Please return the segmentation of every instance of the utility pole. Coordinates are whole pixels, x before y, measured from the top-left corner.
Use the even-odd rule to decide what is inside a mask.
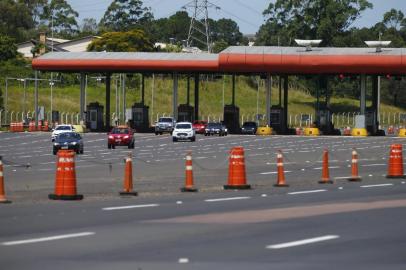
[[[188,35],[188,38],[186,42],[187,47],[189,48],[196,44],[204,45],[208,52],[211,53],[212,46],[211,42],[210,33],[210,28],[208,20],[209,19],[208,10],[210,8],[220,9],[221,8],[207,1],[209,0],[194,0],[184,5],[183,9],[187,10],[189,9],[192,13]]]

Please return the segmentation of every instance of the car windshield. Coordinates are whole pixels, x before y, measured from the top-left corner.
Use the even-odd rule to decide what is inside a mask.
[[[202,121],[195,121],[194,124],[198,125],[202,125],[206,124],[206,122]]]
[[[219,123],[209,123],[208,126],[208,128],[221,128],[221,124]]]
[[[58,126],[58,128],[57,126],[55,130],[71,130],[71,127],[69,126]]]
[[[256,125],[256,123],[254,122],[247,122],[242,125],[245,127],[255,127]]]
[[[112,132],[110,133],[115,134],[129,134],[129,130],[125,128],[113,128]]]
[[[167,122],[171,123],[172,121],[172,119],[170,118],[161,118],[160,117],[159,122]]]
[[[176,125],[176,128],[179,129],[190,129],[191,127],[191,125],[189,124],[180,124]]]
[[[79,139],[82,137],[78,134],[76,133],[72,133],[70,132],[68,133],[63,133],[58,136],[58,137],[60,140],[69,139]]]

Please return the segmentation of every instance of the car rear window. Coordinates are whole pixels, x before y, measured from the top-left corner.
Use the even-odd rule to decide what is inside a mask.
[[[68,132],[70,133],[63,133],[59,135],[59,138],[62,139],[79,139],[81,138],[79,134],[77,133],[72,133]]]
[[[161,118],[160,117],[159,122],[172,122],[172,118]]]
[[[221,124],[217,123],[209,123],[208,126],[208,128],[221,128]]]
[[[58,128],[57,126],[55,130],[71,130],[71,127],[69,126],[58,126]]]
[[[256,123],[254,122],[247,122],[243,124],[243,126],[248,127],[255,127],[256,125]]]
[[[112,132],[110,133],[115,134],[129,134],[129,130],[124,128],[113,128]]]
[[[191,127],[191,125],[189,124],[180,124],[176,125],[176,128],[179,129],[190,129]]]

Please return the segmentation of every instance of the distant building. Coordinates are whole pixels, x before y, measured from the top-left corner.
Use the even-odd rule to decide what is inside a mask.
[[[41,43],[45,43],[45,47],[46,47],[48,51],[67,52],[86,52],[88,45],[95,39],[100,37],[96,36],[88,36],[80,38],[73,40],[68,40],[64,39],[54,38],[45,37],[45,34],[41,33],[39,40],[32,40],[17,44],[17,51],[22,54],[26,58],[33,58],[32,50],[37,44]]]

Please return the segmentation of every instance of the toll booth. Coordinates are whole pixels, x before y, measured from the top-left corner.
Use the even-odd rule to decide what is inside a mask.
[[[51,113],[51,122],[53,123],[57,122],[58,123],[60,122],[60,118],[59,111],[57,111],[53,110]]]
[[[332,122],[332,113],[330,108],[324,104],[320,104],[319,106],[319,110],[317,111],[316,109],[316,121],[315,123],[316,125],[324,135],[340,135],[340,131],[338,129],[334,129],[334,126]]]
[[[287,130],[287,126],[286,119],[284,119],[285,112],[283,107],[279,106],[272,106],[270,109],[270,126],[271,126],[273,130],[275,130],[277,134],[285,134]]]
[[[104,107],[97,102],[93,103],[89,103],[87,106],[86,121],[86,126],[88,130],[93,131],[99,132],[104,130],[104,126],[103,115]]]
[[[377,113],[375,108],[371,107],[367,108],[366,107],[365,116],[365,125],[367,130],[369,134],[374,135],[379,135],[379,124],[377,120]]]
[[[149,107],[141,103],[134,103],[132,107],[132,119],[130,122],[130,126],[134,129],[139,132],[147,132],[149,129]]]
[[[238,107],[234,105],[226,105],[224,106],[224,110],[223,121],[227,128],[229,133],[238,133],[240,132],[240,128],[239,119],[240,119],[239,114],[239,107]]]
[[[194,107],[187,104],[180,104],[178,107],[178,115],[177,122],[193,122],[194,120]]]

